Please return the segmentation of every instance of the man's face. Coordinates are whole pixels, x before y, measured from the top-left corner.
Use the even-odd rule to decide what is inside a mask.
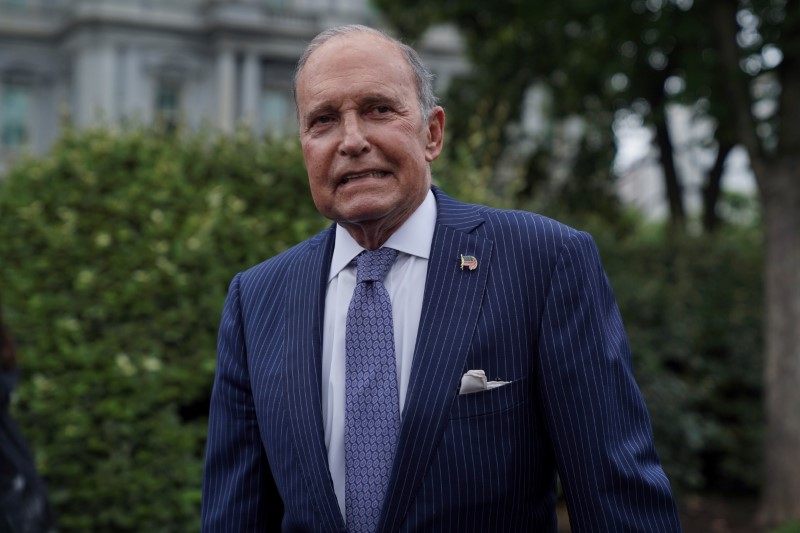
[[[301,73],[297,84],[297,101],[300,124],[300,138],[314,202],[323,215],[343,225],[346,229],[371,227],[390,234],[421,204],[430,186],[429,163],[438,157],[442,146],[444,113],[438,106],[427,121],[422,118],[413,72],[400,50],[387,40],[368,34],[356,33],[332,38],[311,55]]]

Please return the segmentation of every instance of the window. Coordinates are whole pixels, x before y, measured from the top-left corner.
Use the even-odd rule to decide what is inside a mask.
[[[170,131],[177,127],[180,116],[180,103],[181,89],[179,81],[168,79],[159,79],[157,85],[155,99],[155,116],[157,121]]]
[[[271,88],[264,88],[262,95],[261,116],[264,133],[275,135],[280,135],[287,134],[293,131],[295,126],[294,119],[294,110],[288,92],[279,89]]]
[[[31,105],[31,97],[30,90],[26,85],[7,83],[2,86],[2,100],[0,104],[0,142],[3,148],[12,149],[22,146],[28,141],[29,133],[28,119]]]
[[[263,134],[276,136],[296,133],[297,129],[293,99],[291,93],[291,82],[294,71],[294,62],[279,59],[273,60],[268,60],[262,61],[261,70],[261,82],[259,128]]]

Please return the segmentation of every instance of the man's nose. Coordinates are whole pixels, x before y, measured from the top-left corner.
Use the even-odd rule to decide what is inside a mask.
[[[369,143],[364,129],[364,125],[359,117],[351,115],[345,115],[342,120],[342,137],[339,149],[341,154],[347,156],[357,156],[369,150]]]

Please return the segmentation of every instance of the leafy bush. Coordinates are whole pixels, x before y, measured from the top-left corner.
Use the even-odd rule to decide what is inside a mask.
[[[772,533],[800,533],[800,521],[793,521],[778,528],[770,531]]]
[[[666,471],[677,489],[731,492],[756,491],[760,482],[762,412],[761,391],[762,249],[759,229],[753,227],[729,226],[713,236],[670,236],[661,226],[648,226],[633,222],[634,231],[626,236],[600,225],[593,229],[618,301],[632,347],[636,374],[651,413],[659,452]]]
[[[312,205],[298,142],[260,143],[242,132],[230,138],[170,135],[143,129],[118,134],[96,130],[82,133],[68,132],[48,156],[19,163],[0,185],[0,290],[9,326],[19,346],[24,379],[15,398],[15,413],[34,449],[64,531],[197,531],[199,519],[200,483],[210,388],[214,371],[216,335],[222,303],[233,274],[294,244],[326,225]]]

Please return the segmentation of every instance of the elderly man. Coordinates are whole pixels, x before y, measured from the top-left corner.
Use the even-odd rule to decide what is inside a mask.
[[[294,83],[301,140],[314,205],[335,224],[326,231],[233,278],[220,327],[218,364],[213,393],[203,493],[203,531],[348,531],[352,532],[437,531],[556,531],[556,472],[561,478],[574,532],[680,531],[673,497],[654,450],[648,415],[631,372],[630,353],[616,305],[591,237],[542,216],[460,203],[431,185],[430,164],[442,150],[445,116],[431,92],[431,76],[412,49],[373,29],[348,25],[323,32],[311,42],[298,64]]]

